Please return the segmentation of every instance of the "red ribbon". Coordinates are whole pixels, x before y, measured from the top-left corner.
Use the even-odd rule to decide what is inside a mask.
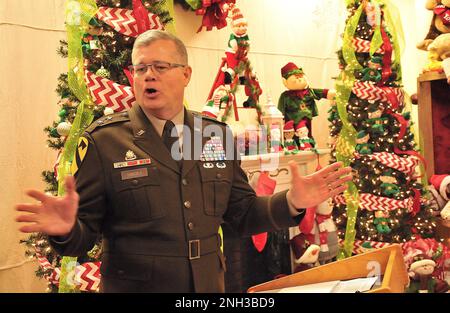
[[[413,187],[414,195],[413,205],[412,207],[411,216],[413,217],[419,212],[421,207],[420,206],[420,202],[421,194],[419,190],[414,188]]]
[[[142,0],[134,0],[132,1],[133,7],[133,13],[132,13],[135,19],[137,24],[138,32],[140,34],[150,29],[151,25],[150,26],[150,21],[148,17],[148,11],[143,5],[141,1]]]
[[[438,16],[439,16],[444,25],[450,25],[450,8],[446,7],[447,6],[440,4],[442,5],[437,5],[434,10],[434,13]]]
[[[383,56],[383,60],[382,77],[381,81],[377,84],[382,87],[392,73],[391,64],[392,50],[392,46],[390,42],[389,38],[384,29],[381,25],[380,28],[383,41],[383,46],[385,53]]]
[[[420,160],[423,164],[425,169],[427,168],[427,165],[425,160],[423,156],[417,152],[412,150],[403,151],[398,148],[398,143],[404,136],[406,132],[407,124],[407,122],[403,116],[399,114],[395,113],[390,109],[387,109],[386,112],[395,118],[400,124],[400,131],[396,142],[394,145],[394,152],[399,155],[403,154],[410,155],[414,156],[420,159]]]
[[[134,81],[133,77],[129,70],[126,68],[124,68],[123,71],[127,77],[129,81],[131,87],[133,87]]]

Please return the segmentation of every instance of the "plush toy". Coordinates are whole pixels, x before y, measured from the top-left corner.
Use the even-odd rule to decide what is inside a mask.
[[[370,138],[370,135],[366,133],[366,132],[362,130],[363,131],[358,132],[356,140],[357,145],[356,143],[355,150],[360,154],[372,154],[372,152],[375,146],[373,144],[369,143],[368,142]]]
[[[244,83],[245,87],[244,88],[245,94],[248,98],[243,103],[243,107],[247,108],[250,107],[256,107],[259,102],[259,98],[263,91],[262,90],[258,79],[253,71],[251,71],[248,76],[245,80]]]
[[[283,113],[286,122],[293,120],[296,126],[301,120],[306,120],[307,126],[311,135],[311,121],[313,117],[318,115],[318,110],[315,101],[322,98],[326,98],[331,100],[335,98],[335,90],[323,89],[316,89],[310,88],[307,78],[304,73],[303,69],[298,67],[294,63],[290,62],[281,68],[281,72],[283,83],[288,90],[284,91],[280,96],[278,103],[278,109]]]
[[[361,71],[361,80],[363,81],[367,81],[378,82],[381,80],[382,76],[381,72],[382,68],[382,57],[378,56],[372,56],[371,60],[368,62],[368,66],[363,68]]]
[[[385,171],[384,171],[380,177],[380,181],[383,183],[379,186],[383,189],[382,190],[383,195],[388,196],[397,195],[400,191],[397,180],[393,175],[392,171],[393,170],[389,169]]]
[[[333,220],[332,213],[333,207],[331,203],[331,199],[330,199],[319,204],[318,206],[306,209],[306,213],[299,226],[301,232],[309,242],[316,244],[320,246],[320,251],[318,259],[320,264],[324,264],[332,261],[337,256],[338,250],[338,243],[337,228]]]
[[[313,139],[308,136],[309,132],[305,120],[301,120],[296,126],[295,129],[295,133],[298,138],[298,144],[299,150],[303,150],[308,151],[314,149],[315,145],[315,143],[314,139]]]
[[[226,51],[226,63],[224,83],[226,84],[230,84],[234,78],[238,66],[241,61],[247,58],[248,53],[250,44],[249,36],[247,34],[248,23],[247,22],[240,10],[236,5],[231,5],[230,13],[231,15],[231,25],[232,33],[230,36],[228,43],[228,47]]]
[[[89,22],[87,33],[84,34],[82,40],[82,49],[84,54],[88,53],[92,50],[95,50],[100,49],[101,45],[98,35],[99,37],[103,32],[103,28],[102,28],[100,23],[94,18],[89,21]]]
[[[318,261],[320,248],[317,244],[311,244],[311,242],[306,239],[304,234],[298,234],[292,238],[289,242],[296,260],[294,261],[297,265],[294,270],[294,273],[310,269],[316,266],[320,265]]]
[[[380,234],[388,234],[392,231],[391,230],[389,226],[389,212],[387,211],[379,210],[374,213],[375,217],[373,221],[374,224],[377,230]]]
[[[283,148],[281,142],[281,131],[278,125],[271,125],[270,130],[270,152],[273,153],[283,151]]]
[[[298,152],[298,147],[294,139],[293,138],[295,133],[294,128],[294,123],[292,120],[285,123],[283,130],[284,136],[284,148],[285,154],[297,154]]]
[[[438,36],[428,47],[429,55],[433,56],[437,62],[439,62],[446,76],[448,82],[450,85],[450,33],[446,33]]]
[[[442,219],[446,220],[450,220],[450,175],[447,175],[432,175],[430,178],[430,184],[429,189],[433,195],[438,205],[438,209],[441,210],[440,214]]]
[[[433,11],[433,16],[430,27],[429,31],[426,36],[424,40],[417,44],[417,48],[423,50],[427,51],[429,46],[439,35],[443,34],[450,33],[450,0],[427,0],[425,5],[426,9]]]
[[[409,270],[409,275],[412,279],[407,289],[407,293],[442,293],[447,292],[449,288],[448,284],[444,281],[433,277],[432,275],[434,271],[436,266],[436,262],[424,254],[415,256],[416,261],[411,264]]]
[[[229,85],[220,85],[214,90],[212,99],[209,99],[205,105],[202,110],[203,115],[217,119],[221,108],[226,108],[226,107],[233,96],[230,92]]]
[[[384,130],[384,122],[388,120],[389,119],[385,117],[381,117],[384,111],[384,106],[379,106],[375,103],[373,104],[368,106],[368,117],[367,122],[369,123],[370,129],[373,134],[383,134]]]

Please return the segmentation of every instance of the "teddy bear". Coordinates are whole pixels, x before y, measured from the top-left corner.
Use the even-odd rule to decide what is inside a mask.
[[[429,46],[433,40],[435,40],[439,35],[443,34],[450,33],[450,0],[427,0],[425,5],[426,9],[433,11],[433,16],[430,27],[429,31],[426,36],[424,40],[417,44],[417,48],[422,50],[427,51]]]
[[[430,43],[428,47],[429,55],[430,55],[437,59],[435,60],[440,63],[440,67],[443,69],[447,79],[447,83],[450,84],[450,33],[445,33],[447,34],[442,34],[437,37],[434,41]]]

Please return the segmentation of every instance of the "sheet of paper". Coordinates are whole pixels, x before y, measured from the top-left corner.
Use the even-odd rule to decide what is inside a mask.
[[[330,293],[336,286],[339,282],[340,281],[328,281],[330,282],[326,282],[306,285],[277,289],[277,290],[268,291],[266,292],[281,293]]]
[[[370,290],[376,281],[377,281],[378,277],[369,277],[367,278],[361,278],[345,281],[340,281],[335,287],[332,291],[334,293],[351,293],[362,292]]]

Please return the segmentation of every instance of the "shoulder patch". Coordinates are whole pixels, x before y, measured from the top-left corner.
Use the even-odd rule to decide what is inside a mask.
[[[127,111],[122,111],[124,112],[120,112],[105,116],[103,116],[94,121],[87,127],[85,131],[89,133],[93,132],[96,128],[114,123],[120,122],[129,121],[129,116]]]
[[[81,164],[85,157],[88,149],[89,142],[87,138],[82,136],[79,139],[75,155],[71,165],[71,170],[72,176],[75,175],[81,165]]]

